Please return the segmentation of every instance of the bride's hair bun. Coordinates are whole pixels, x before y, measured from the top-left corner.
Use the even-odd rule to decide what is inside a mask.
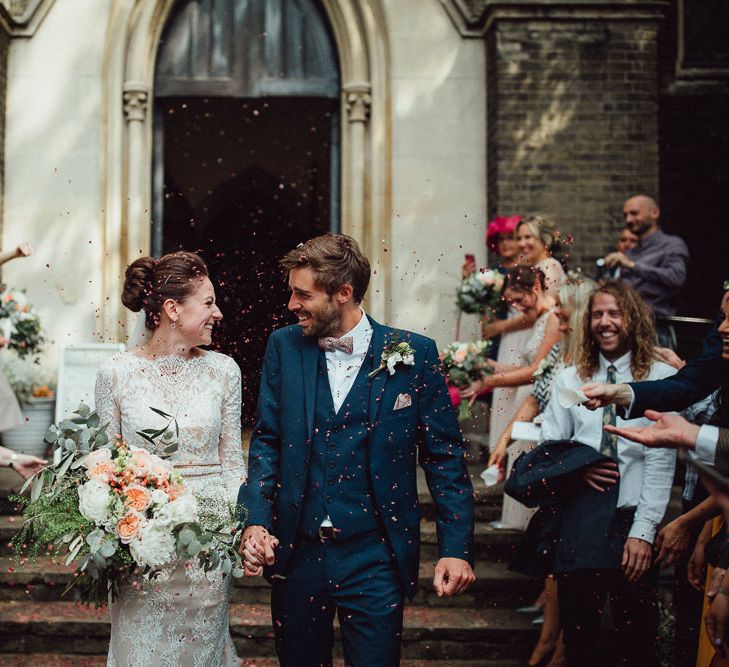
[[[126,269],[122,298],[122,304],[134,312],[144,309],[146,314],[145,324],[148,329],[155,329],[159,326],[163,303],[169,299],[182,303],[197,287],[202,279],[208,275],[207,267],[201,257],[194,253],[181,251],[165,255],[159,259],[147,256],[136,260]]]
[[[144,308],[148,295],[150,291],[155,267],[158,261],[154,257],[145,256],[134,261],[127,269],[125,273],[125,278],[121,300],[124,306],[133,312],[137,312]]]

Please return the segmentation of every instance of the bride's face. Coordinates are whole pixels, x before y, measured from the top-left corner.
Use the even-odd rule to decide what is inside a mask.
[[[216,323],[222,319],[223,315],[216,304],[214,288],[209,278],[205,277],[194,291],[186,298],[182,304],[178,304],[178,316],[176,327],[180,334],[191,347],[203,345],[209,345],[212,341],[212,331]]]
[[[336,335],[341,328],[342,316],[333,296],[329,295],[325,290],[315,284],[313,271],[307,267],[291,269],[289,276],[289,286],[291,290],[291,294],[287,308],[296,315],[305,336],[318,337]]]

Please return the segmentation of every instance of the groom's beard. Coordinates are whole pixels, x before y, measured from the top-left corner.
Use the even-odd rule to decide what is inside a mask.
[[[341,330],[341,314],[331,298],[318,312],[308,311],[300,311],[297,315],[309,315],[312,321],[304,327],[302,326],[303,333],[305,336],[318,338],[332,335]]]

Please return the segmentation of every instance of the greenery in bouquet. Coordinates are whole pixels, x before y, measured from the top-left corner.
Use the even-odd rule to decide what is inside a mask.
[[[54,394],[54,385],[50,379],[50,375],[44,369],[37,360],[33,360],[27,357],[22,358],[9,350],[4,349],[0,351],[0,371],[4,374],[20,404],[28,404],[31,398],[52,398]]]
[[[441,358],[447,370],[448,383],[460,389],[467,388],[473,381],[491,373],[491,366],[489,365],[488,352],[491,345],[490,341],[479,341],[470,343],[452,342],[441,354]],[[461,401],[459,405],[459,422],[470,416],[470,409],[467,401]]]
[[[34,311],[23,291],[5,287],[0,294],[0,346],[5,346],[14,351],[21,357],[36,355],[45,341],[42,335],[39,317]]]
[[[24,525],[14,540],[15,555],[35,557],[46,548],[56,558],[65,557],[65,564],[75,566],[64,594],[76,588],[80,602],[99,607],[117,596],[121,585],[134,582],[133,576],[152,578],[181,559],[196,561],[206,572],[219,567],[225,575],[243,576],[243,568],[238,548],[242,534],[240,509],[223,498],[199,496],[191,491],[169,461],[146,450],[128,445],[119,435],[111,442],[98,414],[82,403],[74,415],[50,427],[45,439],[53,448],[52,463],[28,480],[21,491]],[[167,454],[175,450],[178,431],[176,420],[160,410],[150,409],[170,420],[163,429],[146,429],[138,434],[156,445],[158,439]],[[29,487],[31,496],[22,496]]]
[[[456,292],[456,304],[459,310],[465,313],[482,315],[489,314],[493,316],[504,307],[501,296],[505,278],[501,272],[493,269],[481,269],[464,278]]]

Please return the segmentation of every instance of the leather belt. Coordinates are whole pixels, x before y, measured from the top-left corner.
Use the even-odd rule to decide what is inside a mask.
[[[320,526],[318,530],[318,535],[321,542],[336,541],[337,537],[338,530],[332,526]]]

